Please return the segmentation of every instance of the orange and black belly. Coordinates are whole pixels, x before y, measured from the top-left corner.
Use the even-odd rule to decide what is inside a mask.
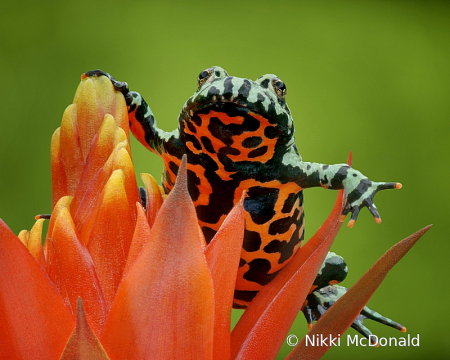
[[[301,188],[294,182],[280,180],[280,159],[285,151],[285,141],[279,125],[247,109],[232,103],[218,103],[201,109],[180,123],[180,139],[184,146],[188,161],[188,183],[190,193],[198,214],[199,222],[207,242],[211,240],[232,208],[240,199],[243,191],[247,191],[244,206],[246,213],[246,226],[240,263],[235,290],[235,307],[241,308],[246,307],[260,289],[271,281],[301,245],[304,230],[303,195]],[[168,193],[175,182],[179,164],[178,158],[167,153],[162,155],[165,165],[164,181],[163,186]]]

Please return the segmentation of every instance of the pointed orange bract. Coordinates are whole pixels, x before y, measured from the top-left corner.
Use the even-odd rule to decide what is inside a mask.
[[[344,205],[344,192],[340,190],[334,207],[330,215],[316,233],[294,256],[290,263],[285,266],[270,284],[264,287],[254,299],[241,318],[232,333],[232,346],[231,350],[232,358],[241,359],[275,359],[288,331],[300,310],[309,291],[341,225],[339,221]],[[274,333],[273,329],[278,329]]]
[[[211,359],[213,347],[214,311],[214,297],[212,281],[202,249],[195,209],[188,192],[186,181],[186,165],[185,160],[179,170],[176,185],[162,205],[151,232],[149,240],[133,265],[125,275],[119,288],[101,337],[102,342],[111,359]]]
[[[119,92],[115,91],[111,82],[107,77],[101,76],[102,77],[91,78],[87,77],[83,78],[77,90],[73,101],[77,106],[76,116],[80,132],[80,145],[84,160],[86,159],[93,140],[104,119],[105,114],[111,114],[114,118],[117,125],[125,130],[128,135],[128,116],[127,109],[123,95]]]
[[[44,245],[44,254],[46,261],[46,272],[49,273],[51,265],[52,265],[52,261],[55,257],[54,252],[54,248],[50,245],[52,244],[51,237],[53,230],[55,222],[56,222],[57,216],[62,210],[70,205],[72,201],[72,197],[68,196],[63,196],[65,197],[60,198],[54,206],[52,214],[54,215],[50,219],[46,237]]]
[[[84,165],[84,160],[80,145],[80,134],[77,119],[77,106],[74,104],[70,104],[66,109],[63,115],[62,123],[60,129],[60,137],[61,161],[64,166],[67,182],[67,195],[73,196],[74,195],[81,177]]]
[[[123,170],[119,169],[114,171],[104,188],[98,210],[93,212],[97,214],[87,245],[87,247],[94,263],[97,274],[107,302],[108,308],[112,305],[118,287],[121,280],[135,226],[132,216],[135,210],[131,210],[128,201],[125,186],[125,176]],[[135,203],[132,207],[135,209]]]
[[[77,302],[77,309],[76,326],[71,335],[59,360],[78,360],[82,359],[97,360],[109,360],[108,356],[104,350],[100,342],[94,332],[89,325],[83,307],[81,298],[79,298]]]
[[[44,219],[38,219],[30,231],[27,245],[28,249],[33,256],[44,269],[46,265],[42,243],[42,231],[43,227]]]
[[[124,268],[124,274],[129,270],[144,247],[146,243],[150,237],[150,227],[147,221],[147,217],[140,203],[136,203],[137,213],[137,218],[136,225],[129,251],[126,264]]]
[[[118,128],[112,116],[110,115],[106,115],[91,145],[89,153],[86,160],[86,165],[83,170],[80,183],[78,183],[77,190],[74,196],[74,201],[72,205],[74,207],[73,212],[76,213],[79,205],[97,174],[104,165],[118,143],[127,140],[126,134],[122,129]],[[120,131],[121,136],[117,138],[116,133]],[[116,137],[118,141],[115,141]]]
[[[87,315],[91,325],[97,333],[101,330],[105,322],[108,310],[103,292],[96,274],[93,262],[84,244],[79,241],[70,213],[68,206],[60,208],[59,212],[52,215],[55,219],[51,235],[49,239],[51,247],[53,251],[49,253],[48,258],[49,265],[47,270],[50,278],[56,286],[62,295],[66,304],[74,315],[77,304],[78,297],[81,297],[86,305]],[[63,197],[62,202],[66,201]]]
[[[399,242],[393,246],[381,257],[377,261],[339,300],[332,305],[312,328],[308,334],[311,338],[319,334],[329,334],[332,338],[344,333],[349,328],[393,266],[398,262],[425,233],[430,229],[431,224]],[[331,348],[327,346],[310,347],[312,346],[306,346],[305,337],[296,347],[287,358],[288,360],[301,359],[319,359]]]
[[[64,165],[61,158],[60,135],[60,127],[54,133],[52,137],[51,144],[51,167],[52,189],[52,208],[54,207],[60,198],[68,194],[67,179],[65,170]]]
[[[75,325],[74,318],[67,309],[59,293],[49,280],[47,275],[20,240],[14,235],[4,222],[0,218],[0,341],[0,349],[1,357],[5,359],[57,359],[60,355],[69,336]]]
[[[244,196],[241,201],[235,205],[205,250],[205,254],[213,281],[215,298],[214,350],[214,359],[218,360],[222,359],[226,360],[230,358],[230,323],[236,277],[241,253],[245,227],[245,214],[243,206]]]
[[[81,191],[82,193],[87,190],[86,186],[98,170],[97,166],[101,166],[102,159],[106,159],[118,141],[128,140],[129,129],[127,109],[123,95],[119,92],[115,91],[109,79],[103,76],[94,79],[88,78],[82,80],[75,95],[74,103],[69,106],[64,113],[61,127],[53,134],[51,151],[52,159],[52,179],[53,207],[61,197],[68,195],[74,196],[80,183],[84,181]],[[115,133],[110,135],[107,130],[99,131],[103,123],[108,123],[106,127]],[[95,147],[95,156],[89,156],[92,152],[91,147]],[[76,212],[78,206],[78,200],[74,203]],[[123,129],[122,133],[116,131],[117,127]],[[115,124],[111,125],[112,120]]]

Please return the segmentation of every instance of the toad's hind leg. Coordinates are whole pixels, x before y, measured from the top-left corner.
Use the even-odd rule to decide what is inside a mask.
[[[308,327],[312,327],[314,321],[318,321],[335,302],[346,293],[348,289],[342,286],[335,285],[344,280],[347,275],[347,265],[343,258],[330,251],[327,256],[313,284],[313,291],[307,297],[302,310],[308,323]],[[367,318],[389,326],[402,331],[406,330],[402,325],[376,312],[365,306],[358,317],[354,321],[351,326],[360,333],[367,338],[373,333],[364,325],[364,320]]]

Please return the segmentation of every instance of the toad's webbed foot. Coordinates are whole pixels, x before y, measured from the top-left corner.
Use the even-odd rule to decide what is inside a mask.
[[[183,148],[180,144],[179,139],[179,134],[178,130],[169,133],[159,129],[152,111],[146,102],[140,94],[134,91],[130,91],[127,83],[118,81],[109,74],[101,70],[93,70],[85,73],[81,76],[82,80],[88,77],[98,77],[105,76],[110,80],[115,90],[121,92],[125,99],[126,104],[128,108],[128,116],[130,124],[130,129],[135,137],[146,147],[150,150],[160,155],[170,152],[174,156],[181,159]]]
[[[130,106],[132,102],[133,98],[131,93],[130,92],[128,85],[126,82],[121,82],[116,80],[109,74],[99,69],[95,70],[89,71],[82,74],[81,78],[84,79],[87,77],[92,77],[96,76],[97,77],[104,76],[108,78],[111,82],[115,89],[115,90],[119,91],[124,95],[126,102],[127,106]]]
[[[316,290],[309,294],[306,300],[306,304],[302,310],[308,323],[308,327],[311,328],[313,324],[313,321],[318,321],[333,304],[342,296],[343,296],[348,289],[338,285],[329,285],[327,286]],[[358,317],[356,318],[351,327],[367,338],[373,333],[364,325],[364,320],[367,318],[389,326],[401,331],[405,332],[406,328],[400,324],[376,312],[365,306]]]
[[[381,219],[377,209],[373,201],[374,196],[378,191],[386,189],[399,189],[402,187],[401,183],[391,182],[373,182],[363,175],[358,171],[351,171],[352,175],[348,180],[344,180],[344,187],[347,193],[347,201],[340,220],[343,222],[346,216],[350,211],[352,214],[348,225],[351,229],[356,221],[359,213],[363,207],[367,207],[377,223],[381,223]],[[356,179],[351,179],[353,176]]]
[[[283,173],[287,173],[286,180],[296,182],[303,189],[320,186],[327,189],[331,189],[335,190],[344,189],[347,195],[346,203],[340,220],[343,221],[348,213],[352,213],[348,226],[352,228],[362,208],[366,206],[378,224],[382,221],[373,200],[376,193],[381,190],[388,189],[400,189],[402,185],[396,182],[373,182],[359,171],[353,168],[348,164],[340,164],[328,165],[317,163],[303,162],[298,154],[291,150],[286,156],[286,166]]]

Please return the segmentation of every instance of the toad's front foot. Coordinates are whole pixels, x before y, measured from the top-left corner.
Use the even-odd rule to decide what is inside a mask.
[[[303,309],[303,312],[308,323],[310,329],[313,325],[313,321],[318,321],[325,313],[348,289],[338,285],[330,285],[317,290],[308,295],[306,300],[306,304]],[[371,332],[364,324],[364,320],[367,318],[394,328],[403,332],[405,332],[406,328],[400,324],[376,312],[365,306],[358,317],[357,317],[351,326],[366,338],[373,339],[368,336],[373,334]]]
[[[360,211],[363,207],[367,207],[377,223],[381,223],[381,219],[377,209],[373,201],[374,196],[378,191],[386,189],[399,189],[402,187],[402,183],[390,182],[373,182],[357,171],[353,175],[354,179],[350,178],[346,185],[344,180],[344,183],[347,194],[347,202],[345,206],[340,220],[343,221],[348,213],[352,213],[348,226],[350,228],[354,226]],[[360,178],[359,182],[354,181]]]
[[[83,74],[82,74],[81,78],[84,79],[87,77],[92,77],[97,76],[95,77],[105,76],[110,80],[115,89],[115,90],[119,91],[124,95],[126,102],[127,106],[131,106],[130,105],[132,101],[132,96],[129,89],[128,84],[125,82],[121,82],[116,80],[109,74],[99,69],[95,70],[89,71]]]

